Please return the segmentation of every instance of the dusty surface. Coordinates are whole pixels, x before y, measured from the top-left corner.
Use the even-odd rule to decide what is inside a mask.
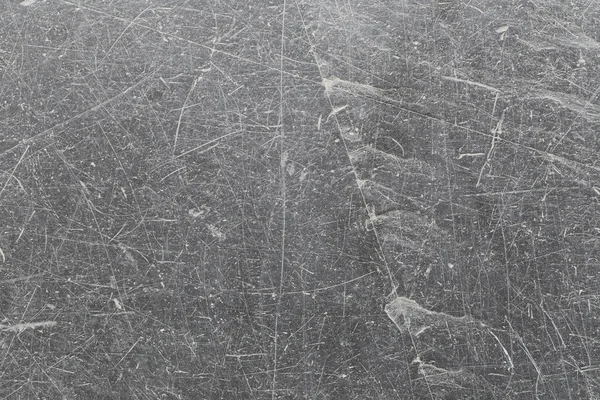
[[[600,169],[599,155],[600,7],[593,2],[459,1],[205,1],[2,1],[0,11],[0,399],[583,399],[600,397],[599,365]]]

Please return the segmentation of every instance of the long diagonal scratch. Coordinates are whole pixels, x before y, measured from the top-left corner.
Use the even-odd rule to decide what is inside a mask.
[[[281,156],[280,167],[282,214],[281,250],[280,269],[280,275],[278,299],[277,308],[275,316],[274,339],[273,368],[273,375],[271,385],[271,399],[275,400],[278,356],[278,327],[283,289],[285,266],[286,228],[286,173],[285,166],[287,159],[287,153],[285,149],[285,134],[283,116],[283,103],[284,99],[283,88],[284,71],[283,66],[285,43],[285,27],[286,5],[286,0],[283,0],[281,37],[280,58],[279,72],[280,70],[279,101],[279,125],[280,133],[279,137],[280,141],[280,152]]]
[[[46,135],[48,135],[66,126],[70,123],[84,117],[101,109],[107,105],[124,96],[130,92],[155,75],[156,71],[154,71],[143,77],[138,81],[121,92],[99,103],[94,106],[75,115],[44,130],[28,138],[24,139],[9,149],[0,154],[0,157],[7,155],[13,150],[23,145],[29,145],[33,143]]]

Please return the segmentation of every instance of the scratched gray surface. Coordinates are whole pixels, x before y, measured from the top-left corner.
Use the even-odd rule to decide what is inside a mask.
[[[591,1],[544,1],[316,1],[2,1],[0,11],[0,399],[591,399],[600,397],[599,352],[600,167],[598,134],[599,6]]]

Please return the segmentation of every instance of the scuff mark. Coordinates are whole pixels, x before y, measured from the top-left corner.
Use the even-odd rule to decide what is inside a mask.
[[[425,362],[417,356],[411,363],[417,366],[418,373],[425,381],[428,387],[436,387],[442,397],[434,397],[437,398],[476,398],[471,396],[475,389],[481,398],[496,398],[494,395],[494,389],[486,382],[471,371],[465,368],[454,369],[446,368],[441,368],[431,363]]]
[[[338,107],[334,107],[327,117],[325,123],[327,123],[331,117],[336,115],[348,107],[348,104]]]
[[[378,88],[371,85],[354,82],[341,79],[336,77],[332,77],[331,79],[327,78],[323,78],[322,83],[327,93],[331,93],[335,90],[348,93],[355,95],[353,96],[364,95],[371,96],[380,98],[385,96],[386,98],[384,90]]]
[[[486,84],[469,80],[457,78],[449,76],[441,76],[441,79],[454,82],[467,84],[468,85],[479,87],[490,91],[494,93],[498,93],[501,91],[500,90],[496,88]]]
[[[417,336],[430,327],[449,323],[462,325],[475,323],[481,326],[485,326],[484,324],[469,317],[457,317],[444,313],[431,311],[422,307],[415,301],[405,297],[398,297],[385,306],[385,312],[402,333],[408,333],[414,336]]]
[[[600,122],[600,106],[591,102],[591,100],[585,100],[571,94],[547,90],[543,90],[533,94],[528,99],[537,99],[548,100],[556,103],[562,107],[577,113],[577,114],[585,119],[589,122]]]
[[[0,330],[8,331],[13,332],[21,332],[27,329],[46,328],[53,327],[58,323],[55,321],[41,321],[43,322],[21,323],[12,325],[8,325],[0,324]]]

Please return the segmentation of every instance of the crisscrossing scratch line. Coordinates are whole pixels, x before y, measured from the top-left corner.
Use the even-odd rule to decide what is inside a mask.
[[[279,93],[279,128],[280,158],[280,172],[282,211],[281,255],[280,264],[280,275],[278,299],[276,308],[274,334],[273,371],[271,386],[271,399],[275,400],[276,387],[278,347],[278,330],[279,316],[281,308],[285,267],[286,226],[286,171],[285,164],[287,160],[287,153],[285,147],[285,131],[283,117],[283,106],[284,96],[283,91],[284,69],[283,65],[285,45],[285,29],[286,1],[283,1],[281,36],[280,59],[279,72],[280,72]]]
[[[342,133],[342,129],[336,114],[331,116],[335,122],[335,123],[346,153],[350,165],[354,174],[356,185],[359,191],[361,199],[366,211],[368,212],[369,208],[364,192],[359,182],[357,171],[351,156],[347,141]],[[391,294],[394,294],[399,285],[392,273],[383,250],[383,246],[378,233],[374,226],[372,231],[373,231],[376,241],[379,255],[384,264],[391,288]],[[296,0],[296,6],[300,15],[306,38],[311,48],[311,52],[318,70],[321,77],[321,81],[326,83],[330,82],[323,72],[319,58],[314,51],[315,47],[307,28],[300,8]],[[330,96],[330,91],[324,90],[328,102],[332,110],[335,108]]]

